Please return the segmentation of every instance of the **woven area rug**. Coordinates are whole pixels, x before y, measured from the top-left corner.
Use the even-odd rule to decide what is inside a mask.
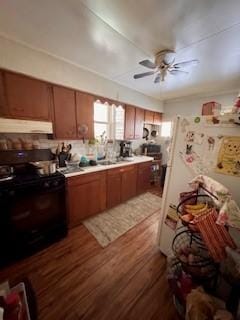
[[[125,233],[136,225],[155,212],[161,209],[161,198],[149,192],[147,192],[113,208],[86,220],[83,221],[84,226],[88,229],[90,233],[94,236],[102,247],[105,247]]]

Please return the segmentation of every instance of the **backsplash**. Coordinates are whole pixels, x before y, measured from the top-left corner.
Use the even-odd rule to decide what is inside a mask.
[[[85,140],[85,143],[83,143],[83,140],[56,140],[49,138],[47,134],[18,134],[11,133],[7,134],[0,134],[0,150],[4,150],[8,147],[9,141],[24,145],[21,149],[25,149],[24,146],[27,143],[33,144],[37,148],[41,149],[50,148],[53,153],[55,153],[58,145],[62,146],[63,141],[65,145],[71,144],[72,148],[71,151],[72,155],[76,154],[81,155],[85,155],[94,154],[98,152],[104,148],[104,146],[94,145],[88,144],[88,140]],[[114,150],[117,153],[119,153],[119,144],[117,141],[112,145]]]
[[[45,149],[50,148],[53,153],[55,153],[57,148],[60,143],[60,145],[64,142],[65,145],[70,144],[73,146],[71,151],[72,155],[76,154],[81,155],[86,155],[94,153],[100,148],[98,145],[89,145],[86,139],[84,144],[82,140],[62,140],[64,139],[58,140],[52,139],[46,134],[28,134],[10,133],[6,134],[2,133],[0,135],[0,150],[5,150],[8,146],[8,141],[17,142],[22,144],[27,143],[34,144],[35,148]],[[132,148],[134,153],[140,154],[141,150],[140,147],[143,143],[147,143],[145,139],[132,140]],[[119,147],[119,141],[114,141],[113,148],[116,153],[119,153],[120,148]],[[158,137],[155,139],[156,143],[161,143],[162,139]]]

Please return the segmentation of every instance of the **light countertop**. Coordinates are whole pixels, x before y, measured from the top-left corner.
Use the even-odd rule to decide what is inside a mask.
[[[143,156],[136,156],[130,161],[123,161],[119,163],[108,165],[101,165],[85,167],[82,168],[81,167],[82,171],[73,172],[64,174],[65,177],[67,178],[80,175],[97,172],[100,171],[109,170],[115,168],[137,164],[154,160],[154,158],[153,157]]]

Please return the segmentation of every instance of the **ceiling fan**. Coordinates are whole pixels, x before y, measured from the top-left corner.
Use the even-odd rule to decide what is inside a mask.
[[[156,74],[156,76],[154,80],[154,83],[159,83],[160,81],[164,81],[166,76],[168,73],[174,75],[182,74],[186,74],[190,73],[180,68],[196,66],[199,62],[199,60],[195,60],[197,59],[177,63],[173,63],[175,62],[175,51],[171,50],[166,49],[168,50],[163,50],[157,53],[155,57],[155,61],[153,62],[147,59],[140,62],[138,63],[141,65],[150,69],[152,69],[152,71],[134,75],[134,79],[137,79]]]

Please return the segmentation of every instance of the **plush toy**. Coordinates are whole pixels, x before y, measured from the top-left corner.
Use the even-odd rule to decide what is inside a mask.
[[[236,113],[240,114],[240,93],[239,93],[237,98],[234,104],[232,112],[235,113]]]

